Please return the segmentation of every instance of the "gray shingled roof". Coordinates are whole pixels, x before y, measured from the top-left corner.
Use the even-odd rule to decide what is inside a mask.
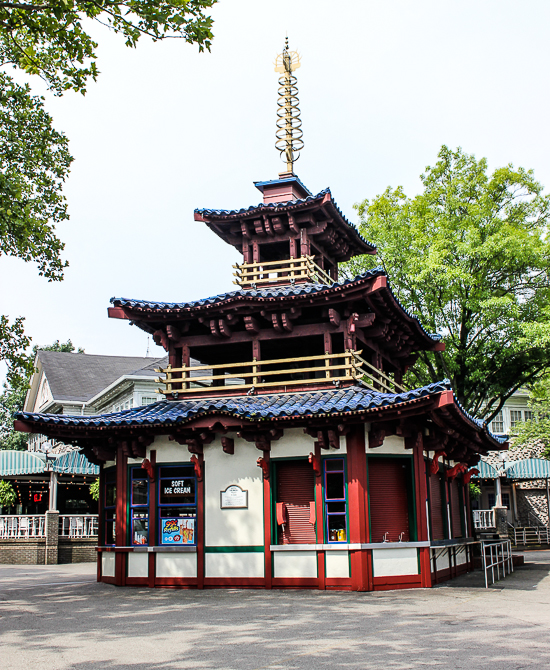
[[[167,367],[167,357],[162,358],[96,355],[63,352],[45,351],[40,350],[38,354],[52,394],[56,401],[71,401],[86,402],[124,375],[147,376],[153,378],[157,376],[154,370],[157,367]]]

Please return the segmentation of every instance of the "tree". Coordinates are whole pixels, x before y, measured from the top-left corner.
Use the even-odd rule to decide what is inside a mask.
[[[0,1],[0,66],[12,66],[30,74],[39,75],[56,96],[70,89],[85,94],[88,79],[95,80],[98,73],[95,50],[97,45],[85,29],[91,20],[106,26],[123,37],[128,46],[135,47],[141,36],[147,35],[155,41],[177,37],[198,45],[199,50],[210,49],[213,21],[205,12],[215,4],[216,0],[71,0]],[[62,185],[68,174],[72,158],[68,150],[68,138],[53,129],[51,118],[44,109],[42,98],[32,96],[28,86],[19,86],[4,72],[0,72],[0,256],[6,254],[37,263],[40,274],[52,282],[61,280],[67,263],[61,256],[64,246],[55,233],[55,225],[68,218],[66,202],[62,194]],[[29,342],[23,331],[23,317],[10,321],[6,315],[0,317],[0,360],[7,360],[9,382],[30,370],[23,353]]]
[[[444,353],[423,353],[409,374],[409,381],[416,386],[449,377],[459,401],[469,412],[490,421],[508,398],[520,387],[539,377],[550,364],[550,243],[546,237],[550,208],[550,196],[543,194],[531,171],[509,165],[488,175],[486,159],[477,160],[460,149],[453,151],[443,145],[434,167],[427,167],[422,177],[423,193],[408,199],[401,187],[388,189],[372,201],[365,200],[355,206],[360,216],[360,229],[364,236],[374,241],[378,248],[378,259],[368,256],[350,261],[347,271],[354,274],[381,263],[388,273],[394,292],[405,308],[414,314],[429,331],[442,333],[446,348]]]
[[[6,480],[0,480],[0,507],[4,507],[9,508],[16,504],[17,499],[17,495],[10,481]]]
[[[513,447],[528,445],[538,441],[542,442],[546,449],[544,455],[546,458],[550,458],[550,375],[547,374],[531,386],[529,405],[533,413],[532,419],[519,424],[517,435],[514,440]]]
[[[3,392],[0,396],[0,450],[27,450],[28,434],[13,430],[13,423],[15,414],[23,410],[27,392],[30,387],[30,383],[34,369],[34,362],[38,350],[68,352],[75,352],[75,347],[69,338],[68,342],[62,343],[57,339],[53,344],[41,347],[35,346],[32,351],[32,356],[26,357],[25,365],[31,369],[26,376],[12,376],[11,383],[5,383]],[[78,353],[84,353],[83,348],[78,348]]]

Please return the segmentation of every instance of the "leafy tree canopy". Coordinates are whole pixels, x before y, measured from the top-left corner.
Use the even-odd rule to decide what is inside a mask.
[[[519,424],[517,435],[514,440],[513,446],[525,446],[536,441],[540,441],[545,445],[546,449],[544,456],[550,459],[550,375],[546,374],[544,377],[533,384],[530,390],[530,396],[529,405],[534,414],[532,419]]]
[[[55,93],[62,94],[67,88],[85,93],[87,79],[97,77],[96,52],[97,44],[87,32],[88,21],[92,20],[106,26],[123,37],[127,46],[134,47],[142,35],[146,35],[156,41],[168,38],[181,38],[188,42],[198,44],[199,50],[210,49],[211,44],[213,19],[205,13],[217,0],[102,0],[98,2],[87,0],[33,0],[18,2],[0,0],[0,65],[11,64],[30,74],[37,74],[44,78]]]
[[[449,377],[459,401],[472,413],[490,420],[515,390],[536,378],[550,365],[550,243],[547,238],[550,201],[531,171],[509,165],[488,174],[487,161],[443,146],[433,167],[427,167],[421,178],[424,192],[412,198],[407,197],[401,187],[387,189],[372,201],[366,200],[356,205],[362,234],[377,244],[378,258],[367,256],[350,261],[347,271],[354,274],[381,263],[388,273],[394,292],[405,307],[419,318],[428,331],[442,334],[446,347],[445,353],[423,353],[409,374],[409,382],[418,385]]]
[[[4,390],[0,397],[0,449],[15,450],[27,450],[28,434],[15,431],[13,427],[14,415],[18,412],[23,410],[27,392],[30,387],[30,383],[34,369],[34,362],[38,350],[66,352],[75,352],[75,347],[69,338],[64,344],[57,340],[50,345],[42,346],[34,345],[31,356],[22,355],[23,367],[19,369],[20,374],[12,376],[4,386]],[[84,353],[84,349],[78,348],[77,353]],[[22,374],[20,370],[27,370],[26,374]]]

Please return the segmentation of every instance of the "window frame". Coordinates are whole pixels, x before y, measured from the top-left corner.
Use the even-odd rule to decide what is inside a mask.
[[[129,490],[128,495],[128,513],[129,522],[128,526],[129,542],[129,546],[149,546],[150,542],[149,508],[150,502],[150,482],[146,471],[139,465],[131,465],[129,469],[128,486]],[[134,504],[133,497],[133,490],[134,472],[140,469],[145,475],[135,479],[144,479],[147,487],[147,498],[146,503]],[[134,542],[134,512],[143,514],[145,512],[146,516],[147,530],[147,541],[143,543]]]
[[[347,468],[347,458],[343,455],[331,456],[322,458],[322,475],[323,473],[322,486],[323,522],[323,530],[325,543],[330,544],[345,544],[349,543],[349,516],[348,493]],[[327,498],[327,473],[341,473],[343,480],[344,498],[335,499]],[[329,516],[343,516],[345,520],[345,539],[341,540],[330,540]],[[345,512],[328,512],[328,505],[331,503],[343,503],[345,508]],[[329,462],[338,460],[342,461],[342,470],[327,470],[325,465]]]
[[[116,467],[111,467],[111,468],[104,470],[104,485],[102,493],[103,513],[102,534],[103,532],[103,546],[116,546],[116,490],[117,484]],[[107,492],[109,484],[114,484],[115,490],[114,501],[113,505],[107,505]],[[107,543],[108,534],[107,525],[113,523],[113,543]]]
[[[198,527],[198,485],[197,478],[192,462],[182,462],[178,463],[164,463],[158,464],[156,473],[158,481],[155,512],[157,524],[157,546],[167,547],[172,546],[179,546],[196,547],[198,543],[197,533]],[[194,543],[171,544],[162,542],[162,520],[170,517],[162,517],[163,510],[167,508],[174,508],[189,507],[195,510],[194,514],[184,518],[194,518]],[[194,503],[185,503],[181,504],[167,503],[161,503],[162,482],[168,480],[174,480],[175,476],[162,476],[162,470],[169,468],[179,468],[190,468],[193,472],[192,477],[178,477],[178,479],[192,479],[194,482]]]

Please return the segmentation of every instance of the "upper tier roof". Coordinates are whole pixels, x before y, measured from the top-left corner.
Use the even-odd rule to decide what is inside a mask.
[[[339,261],[345,261],[354,256],[365,254],[376,254],[376,247],[361,236],[356,227],[348,221],[332,198],[331,191],[327,188],[316,195],[284,202],[261,203],[255,206],[233,210],[203,209],[195,209],[195,220],[204,222],[222,239],[242,251],[243,238],[258,235],[266,242],[270,235],[275,238],[284,234],[290,224],[282,220],[266,230],[262,217],[288,214],[294,217],[310,214],[312,218],[308,222],[297,220],[295,224],[298,228],[310,226],[312,238],[316,244],[332,251],[332,255]],[[254,226],[248,227],[255,219],[259,221],[258,228]],[[329,227],[333,235],[326,233]]]
[[[115,307],[110,309],[110,317],[135,319],[138,326],[143,327],[142,319],[147,318],[155,319],[155,315],[184,318],[238,303],[261,304],[277,302],[284,306],[291,302],[298,305],[301,301],[314,299],[325,304],[327,298],[335,297],[345,299],[345,292],[362,289],[378,277],[382,285],[375,295],[380,295],[381,304],[379,309],[388,317],[390,311],[392,316],[408,328],[415,336],[418,346],[425,349],[434,349],[441,339],[440,335],[427,333],[418,319],[406,310],[397,299],[387,281],[387,276],[381,266],[367,271],[352,279],[341,280],[330,285],[316,284],[302,284],[253,289],[241,289],[195,301],[181,302],[158,302],[112,297],[111,302]]]

